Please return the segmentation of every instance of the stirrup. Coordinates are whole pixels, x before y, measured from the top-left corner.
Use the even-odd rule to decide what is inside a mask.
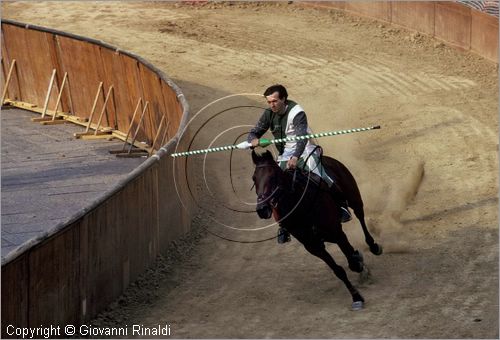
[[[280,227],[278,231],[277,239],[279,244],[283,244],[291,241],[291,237],[290,234],[285,228],[281,227]]]
[[[350,221],[351,219],[352,221],[352,215],[350,213],[348,209],[341,206],[340,208],[341,212],[341,223],[345,223]]]

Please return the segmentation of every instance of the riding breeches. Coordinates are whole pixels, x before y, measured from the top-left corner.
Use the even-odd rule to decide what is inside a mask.
[[[328,187],[331,187],[335,180],[329,177],[320,161],[319,157],[315,152],[309,157],[307,159],[307,163],[305,163],[306,160],[302,157],[298,159],[297,168],[312,172],[324,180]],[[287,161],[283,160],[278,162],[279,166],[285,171],[287,165]]]

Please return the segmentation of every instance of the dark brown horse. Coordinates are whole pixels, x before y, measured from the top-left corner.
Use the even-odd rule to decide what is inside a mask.
[[[348,240],[342,228],[340,220],[340,213],[332,196],[327,187],[317,186],[306,180],[298,180],[292,171],[284,171],[279,167],[269,151],[260,156],[252,150],[252,156],[255,167],[253,178],[257,195],[257,205],[256,210],[260,218],[268,219],[273,216],[280,226],[285,229],[300,242],[304,245],[307,251],[323,260],[334,272],[337,277],[342,280],[352,296],[353,302],[352,307],[357,310],[363,307],[364,299],[355,287],[350,282],[344,269],[337,264],[325,248],[324,242],[336,243],[347,258],[350,270],[360,273],[364,270],[363,258],[360,252],[354,249]],[[341,162],[329,157],[323,157],[323,163],[329,176],[335,179],[337,184],[345,194],[349,204],[362,226],[366,241],[372,253],[378,255],[382,254],[382,247],[375,243],[367,228],[364,218],[363,204],[358,187],[354,178],[347,168]]]

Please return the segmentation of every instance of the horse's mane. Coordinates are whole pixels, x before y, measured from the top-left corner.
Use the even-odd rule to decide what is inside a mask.
[[[263,153],[258,153],[253,150],[252,153],[252,158],[255,165],[266,165],[270,166],[274,168],[282,174],[282,178],[286,185],[301,190],[313,190],[313,186],[317,191],[317,188],[311,183],[307,184],[308,180],[308,174],[298,169],[296,174],[294,174],[294,170],[283,170],[276,162],[271,152],[267,150]]]
[[[261,153],[257,153],[254,149],[252,152],[252,159],[254,164],[257,165],[263,164],[274,165],[279,168],[279,167],[273,157],[272,153],[268,150],[265,151],[267,152]]]

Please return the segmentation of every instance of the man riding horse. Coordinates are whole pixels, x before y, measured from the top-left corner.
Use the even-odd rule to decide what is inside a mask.
[[[250,132],[247,139],[253,148],[259,146],[259,139],[269,129],[276,139],[297,136],[301,136],[312,133],[308,125],[306,113],[302,107],[295,102],[288,99],[288,94],[286,88],[282,85],[277,84],[269,87],[265,90],[264,95],[270,108],[265,110],[255,126]],[[321,179],[327,184],[334,199],[341,212],[341,222],[344,223],[351,220],[351,215],[348,209],[346,199],[343,192],[333,179],[328,176],[322,164],[321,164],[319,147],[311,140],[301,140],[275,144],[279,153],[277,161],[282,170],[299,168],[310,172],[312,180],[320,183],[317,179]]]

